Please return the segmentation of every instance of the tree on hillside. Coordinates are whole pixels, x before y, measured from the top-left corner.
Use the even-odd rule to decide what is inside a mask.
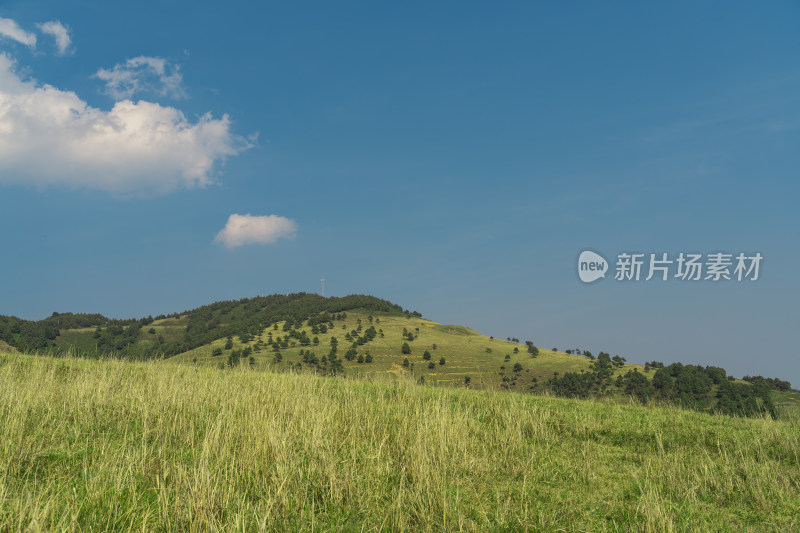
[[[423,355],[423,359],[425,360],[429,360],[431,359],[431,355],[430,351],[426,350],[425,350]]]
[[[643,403],[646,403],[652,397],[655,392],[655,389],[651,382],[643,375],[635,370],[633,370],[626,373],[622,380],[622,385],[625,393],[634,397]]]
[[[336,376],[334,375],[342,374],[344,371],[341,359],[334,357],[330,359],[330,367],[329,371],[331,375]]]
[[[345,358],[349,361],[351,361],[355,359],[357,352],[356,348],[352,347],[348,349],[348,350],[345,354]]]
[[[599,355],[597,359],[591,365],[593,371],[597,376],[597,383],[600,384],[604,383],[614,374],[610,357],[605,353]]]
[[[401,353],[405,355],[411,354],[411,350],[410,346],[406,343],[403,343],[402,347],[401,348]]]
[[[791,388],[791,382],[777,378],[766,378],[762,376],[748,376],[743,377],[742,379],[754,385],[760,385],[768,389],[783,391],[789,391]],[[712,369],[717,367],[705,367],[708,369]],[[724,374],[724,369],[722,373]]]

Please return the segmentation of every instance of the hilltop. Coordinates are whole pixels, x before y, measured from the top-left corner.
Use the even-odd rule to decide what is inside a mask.
[[[22,351],[29,352],[57,354],[70,353],[85,356],[110,355],[130,359],[151,359],[174,355],[231,335],[252,335],[278,320],[303,320],[323,312],[334,313],[359,308],[374,311],[421,316],[416,312],[410,312],[390,302],[372,296],[358,295],[324,298],[316,294],[296,293],[287,295],[274,295],[217,302],[194,309],[181,312],[135,319],[112,319],[99,314],[54,313],[43,320],[33,321],[0,315],[0,340]]]

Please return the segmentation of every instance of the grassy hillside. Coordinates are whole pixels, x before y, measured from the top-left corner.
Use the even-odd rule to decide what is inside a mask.
[[[464,386],[468,380],[470,388],[518,391],[532,393],[553,392],[552,378],[570,373],[587,378],[594,378],[592,359],[540,347],[529,353],[527,344],[486,337],[465,326],[443,325],[416,316],[377,313],[365,310],[352,310],[332,316],[327,328],[320,329],[318,321],[276,322],[250,336],[221,339],[173,357],[171,361],[227,368],[246,364],[254,369],[278,371],[309,369],[325,373],[331,368],[330,355],[333,339],[337,339],[337,356],[345,374],[352,376],[386,375],[405,376],[429,384],[448,386]],[[615,385],[615,379],[634,371],[652,381],[657,369],[635,364],[610,365],[605,385],[596,385],[587,396],[609,396],[628,399],[629,395],[625,385]],[[695,409],[710,412],[718,410],[717,392],[722,385],[708,383],[706,392],[697,396],[657,395],[652,401],[676,403]],[[775,413],[784,412],[793,405],[778,394],[780,407]],[[747,416],[759,415],[761,407],[752,407]],[[733,380],[751,392],[752,386],[740,380]],[[345,357],[352,344],[352,358]],[[368,329],[373,329],[373,337],[367,338]],[[729,414],[742,408],[738,403]],[[408,354],[403,353],[403,344],[408,346]]]
[[[780,412],[792,416],[796,416],[800,417],[800,392],[792,391],[773,391],[772,393],[774,401]]]
[[[20,319],[16,317],[0,315],[0,340],[24,352],[60,354],[73,353],[84,356],[113,355],[127,359],[150,359],[177,354],[231,335],[251,335],[260,331],[269,324],[282,320],[296,321],[326,313],[335,313],[356,308],[363,308],[370,311],[419,316],[385,300],[366,295],[353,295],[324,298],[316,294],[295,293],[286,295],[278,294],[218,302],[180,313],[135,319],[110,319],[98,314],[56,313],[42,320],[34,321]]]
[[[588,370],[590,361],[586,358],[540,348],[536,359],[526,352],[526,345],[487,337],[463,326],[443,325],[421,318],[395,314],[375,313],[363,310],[352,310],[345,313],[345,318],[332,320],[333,327],[322,333],[313,334],[307,321],[297,330],[306,332],[309,339],[317,338],[320,342],[303,347],[297,339],[290,339],[288,347],[279,349],[283,360],[276,364],[273,349],[267,345],[252,353],[255,368],[279,370],[294,367],[303,360],[300,351],[310,350],[319,358],[329,354],[332,336],[338,339],[338,357],[342,357],[353,342],[345,339],[346,334],[361,335],[369,326],[384,334],[358,347],[358,355],[372,355],[373,363],[359,363],[355,360],[342,362],[347,375],[391,374],[398,375],[405,374],[417,378],[424,376],[427,384],[463,385],[465,376],[470,376],[473,388],[500,388],[505,383],[509,389],[528,390],[559,372]],[[174,361],[217,366],[225,363],[230,352],[255,347],[259,341],[266,343],[271,333],[274,338],[288,335],[283,330],[284,320],[264,329],[246,343],[234,336],[232,349],[225,350],[226,338],[173,357]],[[402,354],[403,343],[409,344],[411,354]],[[642,365],[626,365],[618,374],[634,367],[643,369]],[[414,334],[415,338],[412,342],[403,336],[404,331]],[[512,370],[517,362],[524,368],[519,373]],[[222,356],[212,356],[214,349],[222,349]],[[432,355],[430,361],[423,359],[426,350]],[[402,366],[405,359],[409,359],[409,367]],[[445,357],[445,365],[440,364],[441,357]],[[428,368],[430,362],[434,362],[434,369]]]
[[[720,531],[787,531],[800,529],[800,421],[714,417],[690,411],[451,388],[423,387],[410,380],[327,379],[310,375],[252,372],[246,366],[227,372],[209,366],[60,359],[0,353],[0,531],[185,530],[251,531],[312,529],[323,531],[431,530]]]
[[[109,355],[126,359],[161,359],[171,356],[174,361],[222,367],[245,364],[255,369],[288,370],[304,368],[330,374],[343,372],[349,375],[403,375],[429,384],[461,386],[467,384],[472,388],[513,390],[533,393],[552,392],[566,397],[635,396],[643,402],[654,401],[674,403],[688,408],[748,416],[794,411],[797,405],[790,393],[770,394],[769,388],[788,388],[790,383],[756,377],[753,386],[728,381],[724,369],[677,365],[659,369],[610,360],[610,355],[598,353],[598,362],[585,357],[484,336],[464,326],[437,324],[387,301],[370,296],[352,295],[340,298],[324,298],[315,294],[298,293],[219,302],[178,314],[125,320],[111,320],[99,315],[55,314],[39,322],[21,321],[13,317],[0,317],[0,339],[26,352],[39,345],[38,353],[70,353],[93,357]]]
[[[17,351],[16,349],[8,344],[1,340],[0,341],[0,352],[12,353],[16,353]]]

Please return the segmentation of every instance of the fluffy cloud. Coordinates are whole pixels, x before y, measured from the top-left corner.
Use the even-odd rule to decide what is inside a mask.
[[[11,39],[25,45],[32,47],[36,45],[36,35],[22,30],[14,20],[4,18],[0,17],[0,37],[3,37]]]
[[[178,109],[144,101],[135,103],[129,100],[118,101],[109,112],[91,107],[74,93],[20,78],[16,72],[13,60],[4,54],[0,54],[0,182],[30,183],[39,186],[52,184],[90,187],[118,193],[161,193],[181,187],[204,186],[213,182],[212,172],[216,163],[249,147],[251,143],[232,133],[228,116],[215,120],[209,113],[192,123]]]
[[[219,232],[213,242],[222,244],[229,248],[233,248],[248,244],[271,244],[283,237],[293,238],[297,231],[297,224],[292,220],[278,215],[258,216],[231,214],[224,229]]]
[[[169,96],[179,98],[186,95],[182,87],[182,76],[177,65],[172,64],[163,58],[155,57],[140,56],[116,65],[111,69],[101,69],[93,76],[105,82],[105,92],[117,100],[130,98],[135,94],[140,93],[152,94],[160,96]]]
[[[42,33],[52,36],[55,40],[59,55],[64,55],[69,49],[71,42],[71,38],[69,34],[69,30],[59,21],[48,21],[50,22],[41,23],[37,25]]]

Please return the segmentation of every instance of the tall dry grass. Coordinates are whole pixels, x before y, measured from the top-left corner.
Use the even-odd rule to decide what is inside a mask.
[[[383,382],[204,368],[172,364],[40,358],[0,353],[0,531],[257,531],[262,530],[377,531],[524,531],[551,530],[598,531],[797,530],[800,526],[800,424],[797,419],[784,421],[735,419],[673,409],[524,396],[520,394],[422,387],[408,381]]]

